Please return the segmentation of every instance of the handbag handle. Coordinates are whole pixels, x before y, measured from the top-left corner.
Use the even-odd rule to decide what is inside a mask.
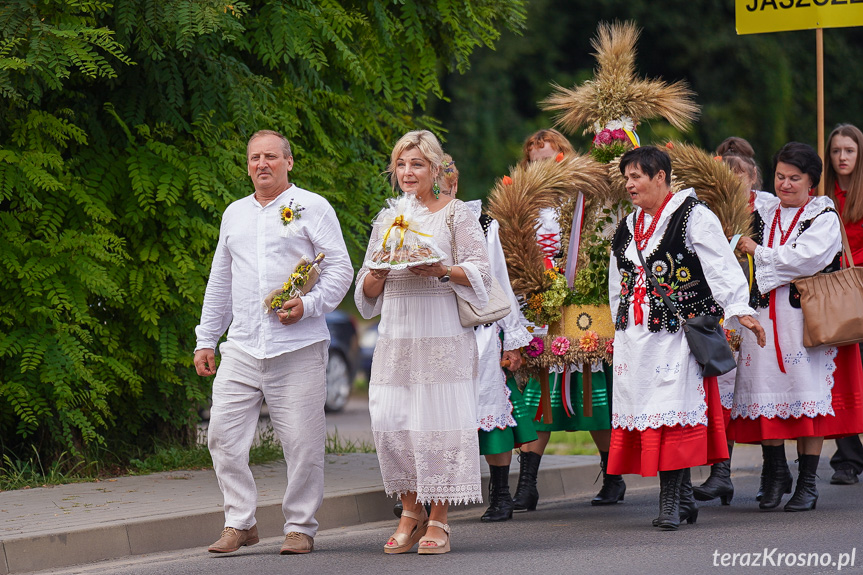
[[[851,253],[850,246],[847,236],[846,230],[843,222],[841,217],[837,211],[837,216],[839,220],[844,252],[846,261],[846,268],[854,268],[855,264]]]
[[[447,214],[447,225],[451,234],[451,253],[453,261],[453,266],[458,266],[458,261],[456,247],[454,227],[455,200],[453,198],[447,206],[448,213]]]

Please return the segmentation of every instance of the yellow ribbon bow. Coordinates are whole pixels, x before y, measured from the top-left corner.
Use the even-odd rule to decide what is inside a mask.
[[[394,220],[386,232],[383,238],[382,248],[386,249],[388,238],[393,228],[398,228],[401,234],[400,241],[396,249],[401,249],[404,243],[405,235],[406,231],[411,231],[419,235],[427,237],[432,237],[432,235],[419,232],[415,230],[411,230],[409,227],[409,223],[405,220],[403,215],[399,215]]]

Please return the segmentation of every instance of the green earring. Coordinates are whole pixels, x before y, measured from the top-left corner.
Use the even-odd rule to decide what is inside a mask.
[[[438,183],[436,181],[433,186],[433,192],[435,196],[436,199],[439,199],[440,192],[440,188]]]

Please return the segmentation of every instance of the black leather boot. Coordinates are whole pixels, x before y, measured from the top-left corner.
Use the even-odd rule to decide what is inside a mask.
[[[729,459],[712,465],[709,477],[700,486],[694,487],[694,498],[700,501],[709,501],[720,497],[721,505],[729,505],[734,495],[734,488],[730,478],[730,463],[732,451],[732,446],[729,446]]]
[[[538,502],[537,477],[541,458],[540,454],[529,452],[523,452],[519,455],[520,467],[520,472],[516,492],[513,498],[514,511],[518,512],[535,510]]]
[[[601,471],[603,478],[603,483],[601,488],[597,495],[591,501],[591,505],[610,505],[624,500],[624,496],[626,489],[626,485],[621,475],[613,475],[607,474],[606,470],[608,461],[608,451],[600,451],[601,462]]]
[[[764,445],[762,445],[762,453],[763,461],[762,472],[760,478],[760,482],[758,491],[756,495],[756,501],[761,501],[765,488],[766,480],[767,458],[768,460],[767,452]],[[791,493],[792,482],[789,471],[789,480],[786,487],[785,494]]]
[[[762,446],[766,459],[765,482],[764,491],[759,506],[762,509],[772,509],[777,507],[781,503],[781,499],[784,494],[790,491],[790,486],[793,481],[788,467],[783,444],[778,446]]]
[[[819,461],[821,455],[798,455],[798,479],[794,493],[785,506],[783,510],[791,512],[815,510],[818,497],[818,493],[816,485],[816,474]]]
[[[693,496],[693,488],[691,482],[691,473],[690,469],[685,469],[680,489],[680,494],[679,515],[681,523],[685,521],[689,524],[693,524],[697,521],[698,513],[698,507]],[[660,517],[656,517],[651,523],[655,527],[659,525]]]
[[[687,467],[684,471],[680,489],[680,493],[679,514],[681,523],[685,521],[689,524],[695,524],[698,516],[698,507],[694,495],[694,489],[691,482],[691,470]]]
[[[672,471],[659,471],[660,483],[660,513],[655,526],[663,530],[678,530],[680,523],[680,490],[685,470],[681,469]]]
[[[481,521],[486,522],[496,522],[505,521],[511,519],[513,514],[513,500],[509,490],[509,466],[495,466],[489,465],[490,472],[489,489],[489,507],[481,517]]]

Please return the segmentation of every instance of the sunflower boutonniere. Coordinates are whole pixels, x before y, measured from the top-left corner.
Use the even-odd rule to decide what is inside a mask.
[[[280,218],[283,226],[282,233],[282,237],[287,237],[292,234],[297,226],[296,221],[300,219],[305,208],[291,199],[287,205],[280,206],[279,211]]]

